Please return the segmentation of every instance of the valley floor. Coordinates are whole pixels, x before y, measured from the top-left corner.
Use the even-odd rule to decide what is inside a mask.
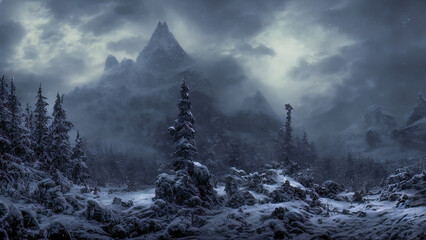
[[[255,203],[234,208],[222,206],[218,207],[203,215],[204,222],[198,227],[192,227],[177,225],[183,232],[191,229],[189,236],[176,236],[172,238],[193,239],[372,239],[424,239],[426,226],[426,206],[422,204],[414,207],[407,207],[404,202],[383,200],[380,193],[371,193],[363,196],[363,202],[356,202],[352,201],[354,193],[344,191],[337,194],[334,198],[320,197],[317,202],[317,208],[312,205],[313,201],[308,193],[306,200],[298,199],[274,203],[270,199],[271,195],[248,190],[256,199]],[[117,188],[101,188],[98,192],[86,191],[78,186],[74,186],[64,196],[71,205],[75,206],[74,210],[56,214],[46,209],[40,203],[27,203],[23,200],[14,201],[6,197],[0,197],[0,203],[3,202],[7,209],[0,209],[2,221],[11,221],[10,215],[16,218],[21,217],[29,234],[43,231],[52,239],[65,233],[73,239],[121,239],[119,234],[112,235],[110,231],[115,232],[113,222],[118,219],[124,231],[129,223],[129,216],[135,216],[134,220],[141,227],[140,215],[152,209],[156,203],[152,200],[155,194],[155,188],[149,188],[132,192]],[[281,189],[283,182],[288,181],[292,188],[298,188],[308,192],[309,190],[292,178],[283,175],[282,170],[270,170],[276,173],[276,183],[270,184],[263,184],[263,188],[267,189],[266,193]],[[161,229],[151,229],[147,232],[134,237],[134,239],[166,239],[172,236],[161,233]],[[171,225],[178,214],[159,218],[158,226]],[[215,190],[224,199],[228,198],[224,186],[218,186]],[[411,189],[407,189],[397,192],[408,196],[413,195],[418,191]],[[168,223],[161,223],[162,219],[167,219]],[[8,236],[12,239],[20,239],[12,236]],[[30,218],[23,213],[30,213]],[[42,236],[39,232],[36,236]],[[35,237],[32,239],[44,239]],[[91,201],[93,206],[89,207]]]

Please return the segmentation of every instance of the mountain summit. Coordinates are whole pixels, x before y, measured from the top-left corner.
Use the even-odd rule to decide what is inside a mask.
[[[177,67],[189,61],[189,57],[169,30],[166,22],[158,22],[157,26],[150,39],[146,47],[142,51],[137,58],[137,64],[144,65],[150,67],[165,67],[172,68]]]

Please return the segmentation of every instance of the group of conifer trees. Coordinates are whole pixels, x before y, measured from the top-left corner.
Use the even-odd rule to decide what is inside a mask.
[[[11,161],[25,164],[50,173],[55,174],[59,171],[70,180],[77,184],[86,184],[89,178],[86,162],[85,143],[78,132],[73,147],[69,140],[69,133],[73,125],[67,118],[65,110],[63,108],[63,97],[57,94],[55,103],[53,109],[52,117],[48,116],[48,108],[47,98],[43,96],[41,84],[38,90],[34,111],[28,103],[24,112],[21,108],[22,106],[16,94],[16,87],[13,78],[9,83],[3,75],[0,81],[0,157],[2,161]]]
[[[291,161],[295,162],[299,165],[304,168],[311,167],[317,158],[317,152],[313,143],[309,141],[308,137],[306,132],[303,133],[303,137],[293,136],[292,117],[292,113],[293,107],[289,104],[285,104],[286,116],[286,120],[284,126],[279,131],[277,136],[274,140],[275,155],[277,160],[280,162],[284,162],[287,166]]]

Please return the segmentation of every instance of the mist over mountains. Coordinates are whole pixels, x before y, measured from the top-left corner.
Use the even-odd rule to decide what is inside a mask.
[[[136,61],[129,59],[124,59],[120,62],[113,56],[108,56],[105,62],[105,70],[98,85],[94,88],[84,87],[78,88],[67,94],[65,103],[70,112],[70,117],[75,123],[76,127],[85,132],[89,142],[108,146],[113,145],[125,151],[136,152],[140,153],[142,147],[144,154],[158,153],[159,147],[157,142],[168,142],[166,125],[170,123],[171,116],[176,114],[176,102],[178,98],[178,87],[185,77],[191,89],[191,97],[193,101],[193,112],[197,120],[196,128],[199,133],[200,138],[224,137],[232,132],[240,136],[242,141],[251,145],[260,144],[263,140],[271,143],[275,134],[281,125],[279,118],[260,91],[255,92],[250,96],[242,100],[240,95],[245,95],[242,85],[245,79],[242,69],[231,59],[226,57],[219,60],[206,69],[206,63],[192,58],[183,49],[168,28],[167,23],[159,22],[147,45],[140,53]],[[228,76],[220,74],[220,69],[225,66],[233,69],[234,75]]]
[[[221,149],[216,149],[222,156],[226,148],[226,142],[230,135],[236,136],[242,143],[247,144],[263,154],[270,152],[273,141],[282,125],[284,108],[282,113],[276,113],[265,97],[259,90],[247,96],[247,79],[242,68],[230,56],[208,62],[188,56],[169,29],[166,22],[159,22],[148,43],[139,54],[136,60],[124,59],[120,62],[112,55],[107,57],[103,74],[97,86],[93,87],[80,87],[67,94],[65,104],[70,113],[70,117],[77,127],[86,133],[89,143],[107,146],[113,145],[124,151],[146,156],[162,156],[166,158],[168,149],[161,146],[169,141],[165,125],[171,124],[172,116],[176,115],[175,105],[178,98],[177,90],[182,79],[186,79],[192,91],[193,105],[200,145],[208,139],[226,139]],[[382,110],[379,106],[375,105],[366,109],[366,113],[358,120],[354,119],[352,124],[339,133],[338,128],[328,133],[323,131],[320,136],[333,135],[345,142],[345,147],[340,149],[341,155],[350,152],[363,152],[371,150],[366,141],[366,133],[372,129],[382,136],[380,147],[391,146],[393,152],[398,152],[399,143],[392,136],[392,131],[397,130],[397,122],[395,118]],[[316,118],[302,124],[311,126],[316,124]],[[301,126],[296,132],[300,136],[305,127]],[[234,74],[221,74],[223,68],[228,68],[222,72]],[[295,122],[296,126],[300,126],[301,122]],[[326,120],[323,125],[328,129]]]

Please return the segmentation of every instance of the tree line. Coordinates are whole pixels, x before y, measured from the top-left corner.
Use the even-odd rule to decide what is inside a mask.
[[[25,111],[22,110],[22,105],[17,96],[16,91],[16,87],[13,78],[8,82],[3,75],[0,81],[0,156],[3,161],[22,163],[33,166],[37,169],[48,172],[53,175],[60,173],[65,176],[76,184],[86,184],[89,179],[88,169],[86,165],[87,155],[84,141],[77,130],[75,143],[71,146],[69,134],[74,125],[67,119],[66,111],[63,108],[64,97],[58,93],[53,108],[52,116],[48,116],[48,108],[47,98],[43,95],[41,83],[38,89],[36,96],[36,101],[33,111],[31,105],[26,104]]]

